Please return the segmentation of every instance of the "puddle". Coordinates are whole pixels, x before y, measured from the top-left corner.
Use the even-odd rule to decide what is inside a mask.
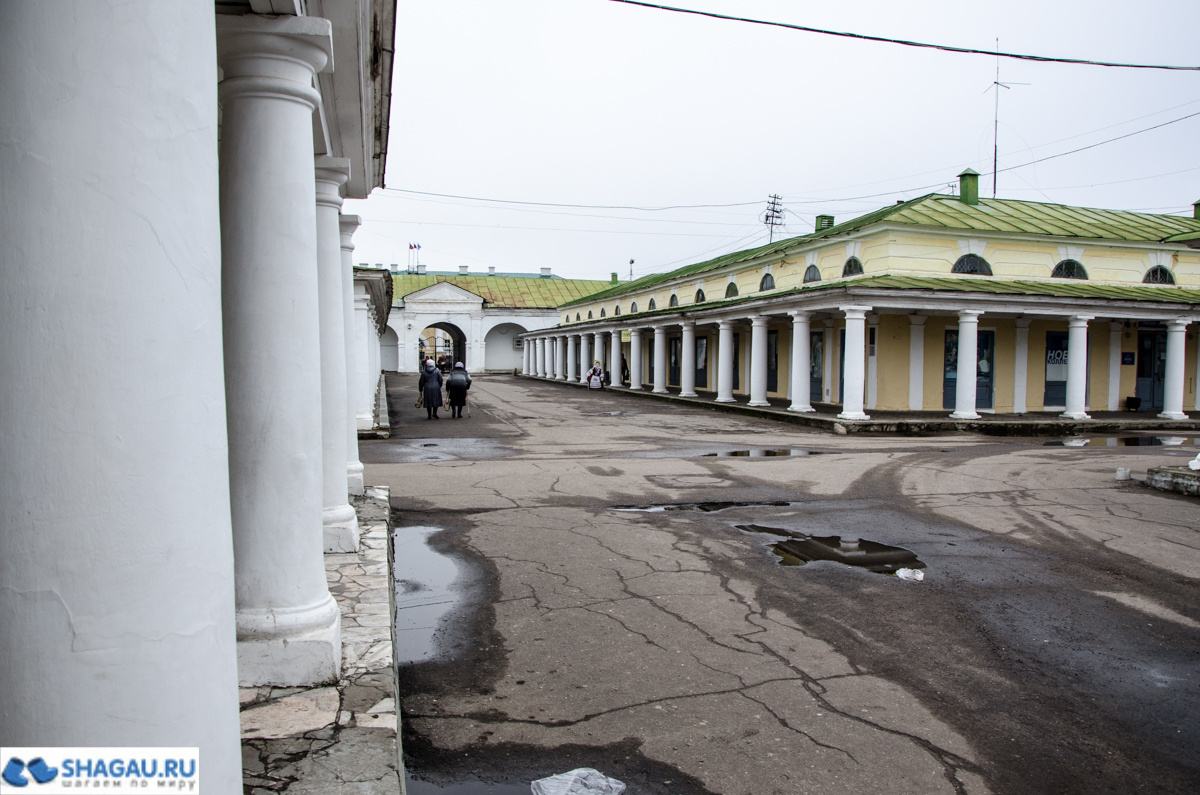
[[[882,574],[894,575],[900,569],[919,570],[927,567],[911,550],[862,539],[843,536],[813,536],[756,524],[737,525],[737,529],[751,533],[777,536],[785,539],[769,545],[771,549],[779,558],[779,565],[798,566],[815,561],[830,561]]]
[[[436,784],[409,777],[406,781],[406,792],[410,795],[529,795],[532,787],[528,784],[494,784],[477,781],[469,781],[450,783],[443,785]]]
[[[1042,446],[1089,447],[1144,446],[1172,446],[1195,445],[1199,442],[1196,437],[1169,436],[1151,436],[1127,435],[1108,437],[1069,437],[1057,440],[1044,442]]]
[[[430,548],[427,540],[442,529],[435,527],[401,527],[394,530],[395,613],[395,653],[398,666],[436,658],[437,647],[435,635],[444,617],[456,606],[459,596],[453,585],[459,577],[459,568],[454,560]]]
[[[623,416],[640,414],[641,412],[637,410],[619,410],[615,411],[598,412],[591,415],[592,416]]]
[[[735,508],[758,507],[789,507],[792,503],[785,501],[778,501],[774,502],[713,502],[644,506],[619,506],[608,509],[613,511],[628,512],[657,513],[671,511],[684,511],[715,512]]]
[[[493,459],[512,454],[512,449],[495,439],[476,437],[421,438],[402,440],[392,437],[388,444],[367,445],[360,448],[360,457],[366,463],[404,463],[467,460],[473,461]]]
[[[780,448],[776,449],[755,449],[726,451],[702,453],[700,457],[768,457],[821,455],[821,451],[812,451],[801,449]]]

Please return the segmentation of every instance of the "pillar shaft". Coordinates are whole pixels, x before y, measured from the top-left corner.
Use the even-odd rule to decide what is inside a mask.
[[[695,391],[696,355],[695,326],[694,321],[686,320],[682,322],[681,388],[680,397],[694,397],[698,394]]]
[[[580,367],[579,383],[583,384],[587,384],[587,373],[592,366],[591,345],[591,334],[580,334],[580,351],[579,355]]]
[[[0,584],[4,639],[0,646],[0,746],[198,746],[212,792],[241,791],[231,533],[221,329],[214,18],[213,5],[98,1],[66,6],[29,1],[0,3],[0,157],[5,208],[0,217]],[[94,282],[85,290],[70,289],[83,263]],[[51,433],[68,416],[73,424],[69,434]]]
[[[593,336],[593,360],[600,362],[601,369],[604,369],[606,333],[602,332],[596,332]]]
[[[355,385],[359,380],[356,373],[357,359],[355,350],[353,284],[353,235],[361,223],[360,217],[343,215],[339,222],[341,259],[343,324],[345,341],[346,409],[344,422],[345,426],[347,458],[347,486],[349,494],[362,496],[365,492],[363,466],[359,458],[356,414],[354,402]],[[399,353],[403,365],[404,353],[402,349]]]
[[[718,366],[717,395],[716,402],[733,402],[733,354],[733,321],[721,320],[718,323]]]
[[[924,355],[925,327],[926,317],[922,315],[910,315],[909,389],[908,406],[911,411],[921,411],[924,406]]]
[[[1086,419],[1090,418],[1085,409],[1088,362],[1088,342],[1087,331],[1089,316],[1076,315],[1069,318],[1067,365],[1066,409],[1060,416],[1071,419]]]
[[[653,392],[665,394],[667,390],[668,375],[667,370],[667,340],[666,327],[662,325],[654,326],[654,381]]]
[[[1107,407],[1107,411],[1118,411],[1120,402],[1121,350],[1121,344],[1123,329],[1123,322],[1114,321],[1109,324]]]
[[[842,397],[843,411],[837,416],[843,419],[858,420],[870,419],[863,411],[863,404],[865,384],[865,314],[871,307],[841,307],[846,317],[845,350],[843,354],[844,370],[843,377],[845,393]]]
[[[749,406],[769,406],[766,396],[767,392],[767,318],[758,314],[751,318],[750,391]]]
[[[1023,414],[1027,412],[1028,352],[1029,328],[1031,320],[1027,318],[1016,318],[1015,323],[1015,347],[1013,389],[1013,410],[1015,414]]]
[[[622,383],[621,362],[621,334],[619,330],[613,330],[610,334],[609,357],[609,370],[612,385],[619,385]]]
[[[567,337],[566,354],[566,380],[570,381],[578,379],[574,375],[577,371],[577,338],[574,334]]]
[[[1164,419],[1182,420],[1189,418],[1183,411],[1186,332],[1187,320],[1170,320],[1167,325],[1167,337],[1166,364],[1164,379],[1164,409],[1158,416]]]
[[[341,199],[340,188],[349,179],[350,159],[321,156],[316,159],[316,212],[322,415],[323,505],[324,551],[329,552],[352,552],[357,550],[359,537],[357,517],[348,500],[346,427],[348,412],[347,373],[340,219]]]
[[[966,310],[959,312],[955,410],[949,416],[956,419],[978,419],[980,415],[976,412],[977,374],[978,311]]]
[[[236,568],[239,676],[243,684],[291,686],[336,681],[340,668],[340,613],[326,585],[322,553],[322,417],[312,112],[319,98],[312,86],[314,74],[327,64],[331,30],[327,20],[295,17],[266,18],[218,16],[218,49],[224,76],[219,88],[223,111],[220,169],[223,307],[232,518]]]
[[[556,376],[557,380],[567,380],[567,336],[561,335],[557,338],[556,347],[556,353],[557,357],[556,366]]]
[[[788,410],[798,412],[812,412],[810,379],[811,361],[810,336],[810,316],[808,312],[794,311],[789,313],[793,319],[790,375],[791,387],[791,403]]]
[[[642,352],[641,328],[631,329],[630,367],[631,378],[630,385],[630,389],[637,390],[642,389]]]

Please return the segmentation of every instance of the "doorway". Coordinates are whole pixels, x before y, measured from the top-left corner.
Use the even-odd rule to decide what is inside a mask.
[[[1162,410],[1164,402],[1164,388],[1167,335],[1165,329],[1139,329],[1137,354],[1135,396],[1141,399],[1141,410]]]
[[[669,344],[668,351],[668,385],[673,386],[680,386],[681,366],[682,339],[678,337],[673,337],[668,340]]]
[[[768,330],[767,341],[767,392],[778,392],[778,349],[779,351],[778,338],[779,332],[776,330]]]
[[[976,409],[992,409],[994,405],[994,378],[995,330],[977,330]],[[944,358],[943,408],[952,410],[956,408],[957,388],[958,344],[959,333],[957,329],[947,329],[945,333]]]
[[[823,398],[824,346],[824,331],[810,331],[810,379],[810,402],[822,402]]]

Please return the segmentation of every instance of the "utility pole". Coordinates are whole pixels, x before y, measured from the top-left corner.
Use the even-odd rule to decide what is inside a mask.
[[[633,268],[635,260],[631,258],[629,262],[630,267],[629,274],[629,281],[632,282],[633,280]]]
[[[763,217],[763,223],[768,226],[769,232],[769,242],[773,242],[773,236],[775,228],[783,224],[783,209],[781,203],[781,196],[772,193],[769,197],[767,209]]]

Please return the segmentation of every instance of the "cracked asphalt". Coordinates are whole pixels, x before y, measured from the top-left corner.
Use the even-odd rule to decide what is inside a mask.
[[[627,782],[631,793],[982,792],[1193,792],[1200,788],[1200,608],[1200,503],[1113,479],[1118,466],[1144,478],[1146,468],[1195,456],[1196,447],[1046,446],[1045,441],[954,435],[927,438],[835,436],[761,419],[506,376],[477,377],[470,419],[428,421],[413,408],[415,376],[389,379],[392,438],[359,444],[369,482],[390,486],[397,535],[407,527],[442,527],[429,543],[461,566],[459,609],[438,628],[438,657],[400,669],[402,740],[410,777],[466,794],[472,781],[528,788],[529,780],[585,765]],[[864,538],[913,550],[926,565],[924,582],[911,582],[827,562],[782,567],[768,545],[777,537],[744,529],[749,524],[814,535]],[[781,448],[815,455],[717,457],[704,453]]]

